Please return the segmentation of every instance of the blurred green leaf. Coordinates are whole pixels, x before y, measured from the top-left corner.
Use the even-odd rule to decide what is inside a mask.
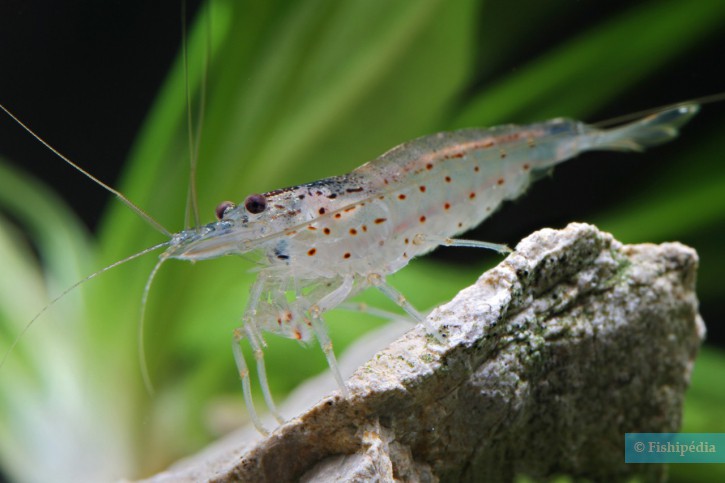
[[[722,383],[722,376],[725,369],[725,353],[704,347],[698,357],[692,376],[691,386],[685,400],[682,432],[701,433],[725,433],[725,387]],[[725,477],[725,466],[713,464],[707,465],[685,464],[670,465],[671,481],[723,481]]]

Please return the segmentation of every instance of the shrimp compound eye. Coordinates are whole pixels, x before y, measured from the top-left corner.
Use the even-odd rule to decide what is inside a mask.
[[[215,214],[217,219],[220,220],[223,218],[225,213],[229,210],[235,207],[234,203],[230,201],[224,201],[220,203],[219,203],[215,209]]]
[[[266,209],[267,205],[267,200],[263,195],[257,194],[252,194],[247,197],[244,202],[244,205],[248,212],[252,214],[257,214],[262,212]]]

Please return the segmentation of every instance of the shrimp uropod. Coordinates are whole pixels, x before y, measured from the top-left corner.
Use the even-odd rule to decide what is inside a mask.
[[[262,254],[261,266],[239,329],[234,332],[233,349],[246,403],[255,427],[262,433],[267,432],[255,410],[252,399],[249,370],[238,343],[246,337],[252,346],[263,394],[270,411],[282,423],[268,387],[263,354],[263,331],[302,341],[318,340],[343,395],[347,393],[322,316],[368,286],[377,288],[419,322],[428,323],[385,278],[408,264],[412,258],[425,254],[440,245],[489,248],[504,253],[510,250],[503,245],[453,238],[484,221],[504,200],[518,198],[535,176],[586,150],[638,151],[674,139],[680,127],[699,111],[698,104],[681,104],[613,129],[601,129],[571,119],[557,119],[525,126],[507,125],[486,129],[469,129],[428,135],[400,145],[349,173],[305,184],[248,196],[240,205],[225,201],[216,208],[218,222],[173,234],[156,268],[169,258],[195,261],[255,251]],[[428,325],[426,329],[440,340],[442,335]],[[295,295],[289,300],[290,286]]]

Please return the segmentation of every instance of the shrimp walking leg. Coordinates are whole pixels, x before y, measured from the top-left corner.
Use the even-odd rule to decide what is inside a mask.
[[[349,393],[341,374],[339,368],[334,352],[332,342],[329,337],[323,320],[321,316],[322,313],[341,304],[348,296],[352,290],[354,281],[352,277],[345,277],[342,284],[334,290],[322,298],[318,303],[311,306],[309,311],[312,327],[316,337],[326,357],[329,366],[343,395],[347,397]]]
[[[250,293],[250,300],[245,312],[243,319],[244,330],[252,348],[254,354],[257,371],[263,395],[268,408],[278,422],[283,423],[284,419],[280,414],[276,407],[269,387],[264,360],[264,356],[263,349],[266,345],[256,324],[257,318],[257,308],[263,292],[269,284],[270,277],[261,274],[259,278],[255,283]]]
[[[254,333],[251,324],[246,323],[244,327],[247,337],[253,350],[258,375],[264,398],[269,410],[280,424],[284,423],[284,419],[277,409],[270,390],[266,373],[266,367],[264,361],[264,353],[259,340]]]
[[[270,277],[263,273],[262,273],[255,282],[250,290],[249,301],[244,313],[242,320],[245,327],[249,327],[248,331],[254,334],[259,342],[261,347],[266,347],[266,344],[255,322],[257,314],[257,308],[263,292],[269,284]]]
[[[238,328],[234,330],[232,347],[235,361],[241,381],[244,399],[249,411],[251,420],[258,431],[264,435],[269,433],[262,423],[254,407],[251,389],[249,370],[241,349],[241,340],[246,336],[253,350],[261,387],[265,401],[270,411],[278,422],[282,423],[284,420],[277,410],[272,397],[267,380],[262,348],[266,345],[260,335],[255,322],[255,317],[260,298],[265,287],[268,283],[268,277],[261,275],[250,290],[250,299],[243,318],[243,328]]]
[[[452,247],[460,247],[479,248],[492,250],[502,254],[507,254],[512,252],[512,249],[507,246],[507,245],[475,240],[450,238],[427,235],[417,235],[414,239],[414,243],[419,243],[424,241],[428,243],[432,242],[440,245]]]
[[[238,370],[239,376],[241,380],[244,399],[252,421],[257,431],[266,436],[269,432],[262,423],[255,409],[252,398],[249,371],[242,352],[240,343],[244,336],[240,328],[234,330],[232,348],[234,357]]]
[[[441,334],[427,321],[426,317],[414,308],[400,292],[388,284],[382,276],[378,274],[370,274],[368,278],[369,283],[374,286],[390,299],[403,309],[407,313],[417,321],[425,326],[429,333],[433,335],[439,342],[443,343],[446,341]]]
[[[401,314],[371,306],[363,302],[358,302],[354,303],[343,303],[336,308],[352,312],[357,312],[392,321],[393,320],[400,320],[412,323],[417,323],[417,320],[411,320],[411,318]]]

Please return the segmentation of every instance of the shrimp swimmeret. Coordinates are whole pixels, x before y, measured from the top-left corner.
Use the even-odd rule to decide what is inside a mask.
[[[348,395],[322,317],[325,312],[336,307],[355,294],[373,285],[440,339],[444,335],[426,323],[425,318],[410,305],[400,293],[386,282],[386,277],[406,266],[410,260],[442,245],[490,248],[503,253],[510,251],[503,245],[451,238],[480,224],[505,200],[517,198],[526,189],[533,177],[586,150],[638,151],[673,139],[679,130],[700,108],[695,104],[683,104],[613,129],[602,129],[564,118],[524,126],[508,125],[485,129],[469,129],[430,135],[399,145],[381,156],[344,175],[247,197],[239,206],[225,201],[216,208],[218,221],[171,235],[171,240],[154,248],[167,247],[149,278],[144,297],[162,262],[171,258],[194,261],[254,251],[262,253],[260,270],[240,327],[234,332],[233,349],[251,419],[260,432],[267,433],[253,407],[249,372],[239,344],[242,339],[248,339],[254,351],[258,375],[266,403],[279,422],[284,421],[276,409],[267,382],[264,364],[262,330],[302,341],[318,340],[343,395]]]

